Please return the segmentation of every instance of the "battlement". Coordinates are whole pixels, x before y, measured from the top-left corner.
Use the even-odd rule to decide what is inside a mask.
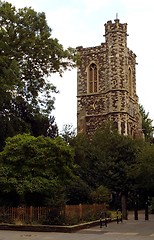
[[[119,19],[115,19],[113,23],[111,20],[104,24],[105,28],[105,36],[109,33],[116,31],[117,32],[122,32],[127,34],[127,23],[121,24]]]

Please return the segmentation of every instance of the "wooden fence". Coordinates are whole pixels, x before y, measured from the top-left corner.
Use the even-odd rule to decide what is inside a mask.
[[[49,221],[47,221],[50,217],[50,220],[55,217],[55,210],[57,209],[50,207],[27,207],[21,206],[23,207],[16,207],[18,208],[10,207],[6,208],[0,207],[0,222],[7,223],[18,223],[16,222],[25,223],[44,223]],[[66,206],[57,213],[61,216],[62,216],[65,221],[65,222],[70,223],[68,222],[72,223],[74,218],[75,223],[81,221],[87,220],[99,219],[100,213],[106,211],[106,207],[105,204],[91,204],[93,205],[85,204],[80,204],[78,205],[64,205]]]

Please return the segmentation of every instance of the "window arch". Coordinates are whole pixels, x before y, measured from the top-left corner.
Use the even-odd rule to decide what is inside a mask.
[[[88,68],[88,91],[89,93],[93,93],[97,92],[98,88],[98,78],[97,69],[97,65],[95,63],[91,63]]]
[[[129,93],[131,97],[132,95],[132,86],[133,88],[132,83],[132,71],[130,67],[128,69],[128,75],[129,89]]]

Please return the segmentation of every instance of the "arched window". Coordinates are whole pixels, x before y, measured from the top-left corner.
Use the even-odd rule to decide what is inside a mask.
[[[95,63],[91,63],[88,69],[88,91],[89,93],[93,93],[97,92],[98,86],[98,80],[97,71],[97,67]]]
[[[129,93],[131,97],[132,95],[132,72],[130,66],[128,70],[128,74],[129,88]]]

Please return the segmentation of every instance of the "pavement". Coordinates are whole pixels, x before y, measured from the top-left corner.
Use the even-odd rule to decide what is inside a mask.
[[[154,238],[154,215],[149,215],[149,220],[145,220],[144,214],[140,214],[139,216],[139,220],[134,220],[134,216],[133,215],[129,215],[129,219],[124,221],[117,224],[116,222],[112,222],[107,225],[107,227],[103,226],[101,229],[100,226],[92,227],[85,229],[72,233],[68,233],[48,232],[30,232],[16,231],[12,231],[0,230],[0,240],[153,240]]]

